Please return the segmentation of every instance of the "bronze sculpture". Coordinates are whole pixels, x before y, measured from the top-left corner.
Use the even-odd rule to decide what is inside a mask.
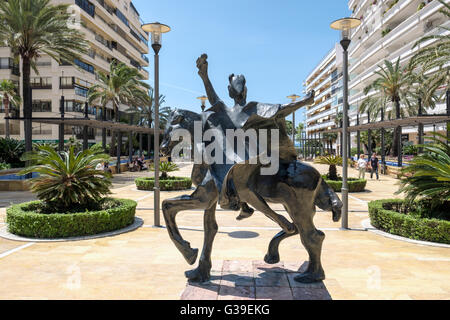
[[[198,163],[194,164],[192,179],[196,189],[192,194],[163,201],[162,207],[169,235],[188,263],[194,265],[199,250],[191,248],[190,244],[182,238],[175,221],[177,213],[185,210],[204,209],[205,240],[198,267],[186,273],[187,278],[193,281],[207,281],[210,277],[212,244],[218,229],[215,216],[215,211],[218,201],[223,208],[242,211],[237,219],[250,217],[253,211],[249,204],[280,225],[283,230],[272,239],[265,257],[267,263],[277,263],[280,259],[277,247],[283,239],[300,233],[301,240],[308,252],[310,259],[309,267],[305,273],[295,279],[300,282],[313,282],[323,280],[325,276],[320,262],[321,246],[325,235],[314,227],[313,220],[316,205],[325,210],[333,210],[333,221],[339,221],[342,204],[337,196],[322,179],[319,173],[313,168],[298,161],[293,144],[286,132],[285,117],[300,108],[313,102],[314,92],[309,93],[304,100],[284,105],[273,105],[254,102],[246,103],[247,91],[244,76],[230,75],[229,96],[235,100],[234,108],[228,108],[217,95],[208,77],[207,71],[208,66],[206,53],[196,61],[200,76],[204,83],[207,95],[212,107],[200,115],[189,111],[178,110],[173,113],[161,147],[162,152],[169,154],[177,141],[172,140],[172,133],[180,127],[192,133],[191,137],[195,136],[193,122],[202,121],[202,130],[213,128],[223,131],[227,129],[278,129],[280,133],[278,152],[280,166],[274,175],[262,175],[260,171],[263,166],[259,161],[255,164],[247,158],[241,163],[226,164],[214,163],[210,164]],[[272,210],[266,202],[283,203],[293,223]],[[224,150],[228,152],[235,150]]]

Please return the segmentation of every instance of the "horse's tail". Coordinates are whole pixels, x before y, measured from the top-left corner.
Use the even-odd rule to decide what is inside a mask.
[[[338,222],[341,217],[341,210],[343,205],[341,201],[337,195],[334,191],[325,181],[326,180],[321,179],[321,180],[318,192],[316,193],[315,204],[318,207],[323,210],[329,211],[331,210],[333,214],[333,221]]]

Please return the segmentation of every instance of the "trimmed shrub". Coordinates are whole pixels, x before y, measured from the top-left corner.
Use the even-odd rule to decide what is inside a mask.
[[[407,208],[408,214],[401,213],[402,209],[406,204],[403,199],[389,199],[385,200],[380,200],[369,202],[369,215],[371,220],[371,224],[378,229],[396,235],[416,240],[427,241],[441,243],[450,244],[450,221],[446,220],[422,218],[418,217],[411,206]],[[416,203],[418,207],[420,203]]]
[[[93,235],[117,230],[131,225],[134,221],[137,203],[133,200],[119,199],[111,199],[107,198],[102,200],[102,204],[107,208],[96,211],[87,211],[76,213],[45,213],[45,204],[40,201],[36,201],[14,205],[7,209],[7,219],[8,231],[14,234],[25,237],[47,239],[62,238]]]
[[[348,178],[349,193],[350,192],[363,192],[365,189],[368,180],[362,179]],[[342,188],[342,178],[339,178],[341,179],[337,181],[331,180],[327,180],[327,176],[323,176],[323,178],[330,187],[336,192],[340,192]]]
[[[167,177],[169,178],[160,181],[160,191],[173,191],[189,189],[192,187],[192,181],[190,178],[178,177]],[[138,178],[134,180],[138,190],[153,191],[154,185],[154,178]]]

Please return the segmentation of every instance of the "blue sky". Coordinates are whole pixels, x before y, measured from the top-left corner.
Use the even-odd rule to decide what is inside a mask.
[[[160,55],[160,92],[166,96],[166,106],[200,111],[200,102],[195,98],[204,94],[204,87],[198,75],[195,62],[202,53],[207,53],[209,57],[209,76],[219,96],[231,107],[233,103],[228,96],[227,88],[229,73],[244,74],[247,80],[248,100],[270,103],[286,103],[290,101],[285,97],[293,93],[302,95],[302,83],[306,76],[339,39],[338,32],[330,29],[329,25],[333,20],[350,15],[346,0],[282,0],[274,1],[252,0],[158,0],[134,0],[133,3],[140,13],[143,21],[148,22],[158,21],[169,25],[173,30],[163,36],[163,45]],[[153,85],[153,52],[150,48],[150,81]],[[300,111],[296,123],[300,121]]]

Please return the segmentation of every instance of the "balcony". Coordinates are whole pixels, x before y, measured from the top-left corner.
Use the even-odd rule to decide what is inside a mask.
[[[75,0],[75,4],[77,5],[91,16],[94,17],[95,15],[95,5],[93,5],[90,1],[84,0]]]
[[[401,61],[405,61],[411,58],[413,54],[419,50],[419,48],[412,49],[414,43],[413,41],[400,48],[392,52],[389,56],[385,57],[360,74],[350,81],[349,89],[352,89],[358,85],[364,82],[369,78],[374,75],[374,72],[380,69],[378,65],[382,63],[385,59],[393,62],[400,57]],[[438,28],[434,28],[434,29],[422,35],[425,36],[429,36],[439,34],[448,34],[447,30]],[[433,39],[422,45],[422,48],[432,44],[437,40]],[[450,26],[450,21],[448,21],[440,26],[448,29]]]
[[[311,126],[307,126],[306,129],[306,131],[311,131],[318,130],[326,128],[335,126],[335,124],[334,120],[330,121],[329,121],[322,123]]]
[[[306,82],[308,82],[308,80],[312,81],[310,80],[317,78],[318,73],[324,62],[331,58],[334,53],[335,49],[335,47],[333,47],[324,57],[318,64],[310,73],[307,77],[305,81]]]
[[[331,108],[331,109],[326,110],[314,116],[309,118],[309,116],[306,120],[307,123],[315,121],[319,119],[324,118],[331,115],[336,113],[336,109],[335,108]]]
[[[331,97],[322,102],[310,109],[305,112],[308,114],[310,114],[315,112],[325,106],[332,103]]]

